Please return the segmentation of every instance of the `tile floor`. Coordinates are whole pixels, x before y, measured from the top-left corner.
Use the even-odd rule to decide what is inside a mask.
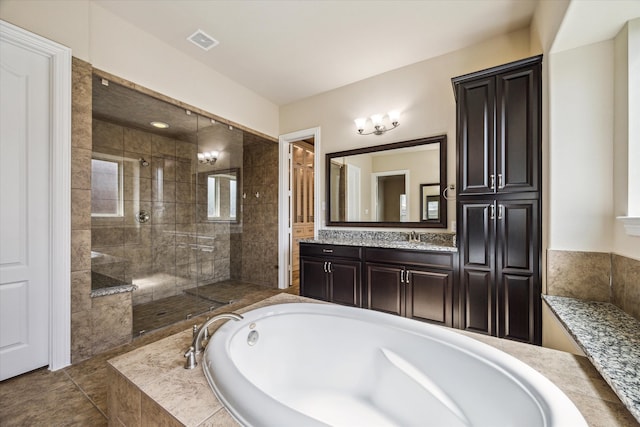
[[[7,380],[0,382],[0,427],[17,426],[107,426],[107,407],[106,360],[187,329],[194,324],[201,323],[210,312],[203,315],[179,322],[167,327],[150,332],[134,339],[132,343],[118,347],[75,365],[53,372],[44,368]],[[237,282],[232,286],[227,284],[226,295],[230,295],[232,302],[215,310],[211,313],[230,311],[249,305],[281,292],[281,290]],[[299,294],[299,287],[293,286],[284,292]]]

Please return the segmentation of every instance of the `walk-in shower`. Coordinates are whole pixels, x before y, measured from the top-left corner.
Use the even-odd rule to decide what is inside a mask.
[[[244,131],[94,75],[93,81],[92,214],[92,288],[132,284],[137,286],[132,295],[134,335],[172,323],[226,304],[238,294],[233,294],[234,284],[244,281],[276,288],[277,209],[277,144]],[[259,247],[261,253],[270,251],[275,255],[272,261],[266,254],[252,260],[247,253]],[[269,175],[274,175],[272,188],[263,190],[270,180]],[[261,192],[262,200],[255,200],[254,192]],[[243,261],[253,264],[251,268],[243,267]],[[263,271],[259,276],[252,273],[257,268]],[[276,237],[269,242],[269,231]]]

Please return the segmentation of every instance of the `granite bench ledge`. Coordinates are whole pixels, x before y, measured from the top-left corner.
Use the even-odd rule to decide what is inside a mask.
[[[584,352],[587,357],[637,420],[640,422],[640,322],[611,303],[587,301],[566,297],[542,295],[550,308]]]

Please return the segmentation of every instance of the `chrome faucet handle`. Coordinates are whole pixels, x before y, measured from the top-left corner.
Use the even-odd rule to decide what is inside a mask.
[[[193,346],[190,346],[186,353],[185,352],[184,356],[186,359],[184,366],[185,369],[192,369],[196,367],[197,365],[195,350]]]

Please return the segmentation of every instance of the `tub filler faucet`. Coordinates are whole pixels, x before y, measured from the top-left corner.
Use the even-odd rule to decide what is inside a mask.
[[[192,369],[197,366],[196,355],[202,351],[202,340],[205,335],[208,335],[208,327],[216,321],[224,319],[230,320],[231,319],[238,321],[244,317],[235,313],[223,313],[213,317],[205,322],[199,329],[195,329],[192,343],[188,350],[185,352],[184,356],[186,359],[184,367],[186,369]]]

